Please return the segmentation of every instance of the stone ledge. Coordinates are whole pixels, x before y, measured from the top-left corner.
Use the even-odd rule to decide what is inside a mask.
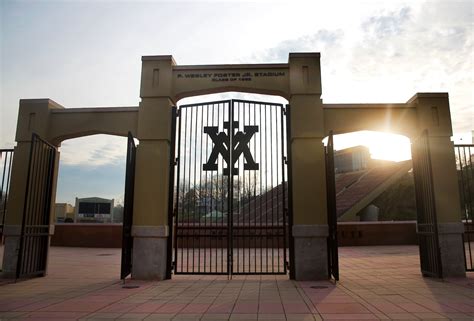
[[[294,237],[303,237],[301,238],[308,237],[327,237],[329,234],[329,230],[328,225],[293,225],[292,231]]]
[[[132,226],[132,237],[153,238],[165,238],[169,236],[168,226]]]

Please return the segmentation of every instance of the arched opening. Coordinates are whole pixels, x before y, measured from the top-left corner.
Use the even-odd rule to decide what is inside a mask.
[[[120,274],[123,212],[124,198],[127,144],[127,138],[100,134],[71,139],[64,141],[59,149],[60,155],[55,203],[53,203],[55,232],[51,239],[51,245],[49,256],[48,274],[57,277],[73,275],[92,284],[98,279],[116,282]],[[90,269],[95,267],[99,267],[92,274]]]
[[[348,280],[354,275],[372,277],[390,271],[407,275],[420,275],[420,260],[416,225],[418,207],[417,209],[415,184],[411,154],[411,143],[408,137],[396,134],[368,131],[333,135],[334,150],[335,194],[336,201],[337,233],[341,279]],[[327,145],[328,137],[322,141]]]
[[[179,116],[176,137],[177,173],[174,184],[175,201],[173,262],[175,274],[286,274],[290,253],[289,223],[287,215],[288,203],[288,194],[287,143],[285,107],[288,102],[283,98],[274,96],[229,92],[182,99],[178,105]]]
[[[276,95],[260,94],[252,93],[237,91],[223,91],[223,92],[208,94],[196,95],[189,97],[182,98],[178,100],[178,106],[183,105],[199,103],[213,101],[217,101],[231,99],[237,99],[254,101],[271,102],[273,103],[288,104],[288,100],[282,96]]]

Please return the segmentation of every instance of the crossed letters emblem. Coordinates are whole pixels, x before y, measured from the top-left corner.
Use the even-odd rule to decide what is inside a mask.
[[[217,159],[219,154],[221,154],[228,167],[223,170],[223,175],[229,175],[229,167],[232,167],[232,175],[238,175],[238,168],[233,167],[242,153],[245,159],[244,170],[259,170],[259,164],[255,162],[252,155],[248,144],[255,133],[258,132],[258,126],[244,126],[244,132],[240,132],[232,133],[230,127],[230,122],[224,122],[224,128],[229,133],[227,134],[223,132],[218,133],[218,126],[212,126],[204,127],[204,133],[208,134],[214,144],[214,148],[212,150],[207,163],[203,164],[203,171],[213,171],[218,169]],[[232,135],[232,164],[230,164],[230,135]],[[234,120],[232,128],[234,129],[238,129],[239,122]]]

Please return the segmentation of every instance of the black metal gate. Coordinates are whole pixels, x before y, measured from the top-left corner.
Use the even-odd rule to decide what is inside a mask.
[[[12,163],[14,153],[13,149],[0,149],[0,173],[2,173],[0,184],[0,235],[3,234],[6,215],[8,197],[9,193],[10,182]]]
[[[33,134],[30,152],[23,215],[21,230],[19,254],[17,263],[16,278],[45,275],[49,243],[49,233],[52,190],[56,152],[56,148],[35,134]]]
[[[420,253],[420,262],[422,275],[442,278],[442,271],[438,233],[437,217],[434,200],[434,195],[432,175],[430,149],[427,130],[425,130],[422,135],[412,142],[412,157],[417,209],[417,231]]]
[[[328,142],[325,148],[326,172],[327,203],[329,235],[327,240],[328,256],[328,276],[329,278],[333,277],[337,282],[339,278],[338,249],[337,228],[337,218],[336,197],[335,174],[334,156],[333,133],[331,131],[328,137]]]
[[[287,144],[285,107],[280,104],[239,100],[227,100],[181,106],[179,110],[177,149],[177,171],[174,216],[175,225],[174,238],[174,274],[287,274],[288,256],[288,236],[290,213],[288,205],[288,177],[286,148]]]
[[[122,245],[121,268],[120,278],[124,279],[131,273],[132,263],[133,240],[132,233],[133,216],[134,194],[136,148],[133,136],[130,132],[128,135],[127,149],[126,168],[125,186],[123,219],[122,240]]]
[[[473,164],[474,156],[474,145],[468,145],[465,144],[461,145],[455,145],[455,151],[457,166],[461,203],[461,211],[462,209],[461,217],[465,227],[463,237],[463,246],[465,257],[465,263],[466,271],[474,271],[474,168]]]

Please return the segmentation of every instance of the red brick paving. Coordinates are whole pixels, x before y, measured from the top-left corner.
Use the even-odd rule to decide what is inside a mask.
[[[229,281],[224,276],[175,276],[172,281],[150,282],[127,280],[128,284],[140,285],[135,289],[125,289],[117,278],[119,272],[120,250],[110,249],[51,248],[49,276],[0,286],[0,320],[168,320],[285,320],[289,321],[344,320],[474,320],[474,275],[469,273],[468,278],[440,281],[421,277],[419,270],[419,260],[416,246],[381,246],[340,248],[341,280],[335,285],[327,281],[315,282],[294,282],[283,276],[238,276]],[[326,286],[318,289],[311,286]],[[106,257],[100,254],[113,254]]]

